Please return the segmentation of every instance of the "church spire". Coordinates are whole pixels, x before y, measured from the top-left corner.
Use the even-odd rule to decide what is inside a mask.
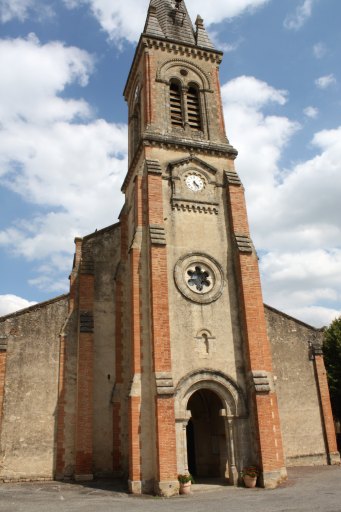
[[[205,48],[215,49],[210,40],[204,27],[202,18],[199,16],[196,23],[196,32],[195,32],[185,4],[184,0],[151,0],[144,30],[144,35],[168,39],[176,42],[199,46]]]

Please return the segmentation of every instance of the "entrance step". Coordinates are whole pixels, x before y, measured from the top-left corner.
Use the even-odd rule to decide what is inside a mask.
[[[192,485],[192,493],[208,492],[220,490],[227,487],[229,482],[225,479],[219,478],[195,478],[195,484]]]

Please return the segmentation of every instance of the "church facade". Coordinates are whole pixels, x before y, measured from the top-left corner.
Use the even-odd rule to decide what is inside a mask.
[[[199,15],[194,29],[183,0],[151,0],[145,27],[138,44],[124,93],[129,113],[129,167],[122,188],[126,200],[117,223],[75,241],[75,255],[70,280],[70,293],[0,319],[0,480],[74,479],[87,480],[100,476],[127,478],[132,493],[154,492],[166,496],[178,493],[177,475],[189,471],[198,477],[220,477],[232,485],[238,485],[243,467],[255,463],[261,470],[259,485],[272,488],[285,478],[287,466],[339,463],[322,350],[322,332],[263,304],[257,255],[250,235],[242,184],[235,168],[237,153],[226,138],[218,72],[223,54],[213,47]]]

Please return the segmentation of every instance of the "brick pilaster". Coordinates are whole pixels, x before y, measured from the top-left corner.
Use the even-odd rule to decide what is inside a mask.
[[[66,352],[66,336],[62,335],[60,337],[59,371],[58,394],[58,404],[56,446],[56,462],[55,475],[57,479],[63,478],[65,466],[65,447],[64,440],[65,418],[65,374]]]
[[[148,179],[147,193],[148,219],[150,234],[150,269],[151,305],[153,360],[153,368],[155,373],[157,390],[155,400],[156,426],[157,470],[157,476],[158,482],[156,491],[162,494],[173,494],[177,492],[176,442],[174,402],[172,391],[172,374],[169,317],[168,290],[168,277],[167,256],[163,214],[162,177],[161,170],[156,161],[150,161],[147,165],[148,170],[147,181]]]
[[[7,347],[4,341],[0,339],[0,395],[0,438],[1,436],[2,419],[3,413],[4,394],[5,382],[6,367],[7,351]]]
[[[132,384],[129,399],[129,478],[131,491],[135,493],[142,493],[141,450],[141,416],[140,412],[141,408],[141,375],[142,371],[141,364],[141,274],[140,270],[141,250],[143,216],[142,195],[142,177],[139,175],[135,177],[134,186],[134,228],[135,232],[132,246],[130,250],[131,303],[131,321],[132,325],[131,338],[131,368]]]
[[[123,344],[124,300],[124,288],[125,284],[124,275],[124,268],[127,260],[128,244],[127,215],[123,209],[120,218],[120,242],[121,254],[120,263],[115,276],[115,368],[115,392],[113,398],[113,471],[115,475],[120,476],[123,470],[122,463],[122,414],[125,414],[122,401],[123,369]]]
[[[83,250],[79,276],[79,323],[78,346],[77,393],[76,439],[75,445],[76,447],[76,459],[75,478],[78,480],[87,480],[93,478],[93,356],[94,331],[93,316],[94,294],[94,285],[93,264],[88,255],[85,255]]]
[[[75,309],[78,298],[78,276],[81,259],[82,249],[82,238],[75,238],[75,252],[73,266],[70,276],[70,287],[68,316],[60,335],[59,360],[58,393],[57,416],[56,439],[56,457],[55,478],[60,479],[64,478],[65,464],[65,410],[66,402],[66,375],[67,353],[67,337],[65,330]]]
[[[314,358],[315,366],[315,372],[320,401],[321,413],[326,447],[327,459],[329,464],[340,464],[340,455],[338,451],[337,446],[335,430],[331,405],[326,371],[321,347],[319,350],[315,350]]]
[[[243,321],[245,345],[250,382],[252,386],[251,390],[257,433],[257,439],[259,446],[259,461],[263,472],[262,476],[264,486],[269,487],[275,486],[286,475],[277,398],[272,381],[272,359],[270,345],[267,334],[257,255],[253,247],[250,236],[244,194],[244,190],[235,171],[228,171],[226,175],[229,213],[233,242],[235,246],[237,273]]]

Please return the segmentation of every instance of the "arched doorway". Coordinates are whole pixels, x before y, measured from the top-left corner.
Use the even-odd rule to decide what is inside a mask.
[[[186,427],[187,445],[188,469],[193,476],[199,477],[227,477],[226,472],[228,457],[224,420],[219,412],[223,409],[223,403],[217,394],[209,389],[198,389],[190,398],[188,402],[187,408],[190,412],[191,417]]]

